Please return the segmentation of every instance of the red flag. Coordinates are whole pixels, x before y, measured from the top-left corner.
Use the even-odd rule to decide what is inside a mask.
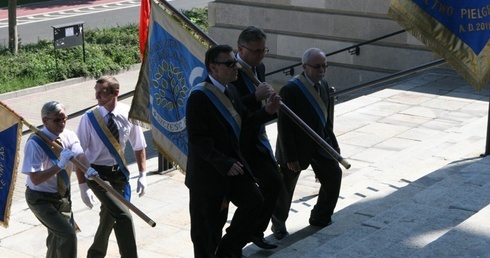
[[[140,13],[140,24],[139,33],[140,47],[141,59],[143,60],[146,45],[147,41],[149,24],[150,8],[150,0],[141,0]]]

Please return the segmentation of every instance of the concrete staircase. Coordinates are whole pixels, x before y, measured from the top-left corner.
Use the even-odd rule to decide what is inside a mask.
[[[430,257],[490,257],[490,224],[487,219],[490,214],[490,157],[457,161],[447,165],[412,182],[403,178],[386,180],[380,172],[367,169],[345,177],[337,210],[333,216],[334,224],[324,229],[315,228],[308,225],[309,211],[316,201],[316,197],[297,200],[293,203],[291,215],[288,221],[288,229],[292,235],[278,242],[279,248],[273,251],[261,250],[252,245],[247,247],[244,253],[249,257]],[[269,235],[268,240],[275,241],[273,237]]]
[[[252,244],[243,249],[246,257],[447,257],[490,257],[490,225],[487,221],[490,214],[490,157],[480,157],[485,141],[485,130],[488,119],[488,97],[476,95],[469,87],[463,87],[455,75],[440,73],[427,73],[367,95],[336,105],[336,131],[344,156],[352,165],[351,170],[345,170],[339,199],[331,226],[321,229],[308,225],[309,212],[315,203],[319,186],[310,170],[303,171],[296,190],[287,225],[290,236],[278,242],[271,234],[266,238],[280,246],[273,250],[261,250]],[[269,125],[268,132],[275,132],[274,125]],[[275,135],[269,134],[270,139],[275,139]]]

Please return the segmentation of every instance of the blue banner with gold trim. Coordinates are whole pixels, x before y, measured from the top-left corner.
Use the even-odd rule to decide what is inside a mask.
[[[479,91],[486,86],[490,77],[490,0],[391,0],[388,15],[413,35],[424,43],[433,51],[441,56],[475,88]]]
[[[17,175],[17,170],[19,162],[19,150],[22,133],[22,126],[20,118],[2,105],[0,105],[0,120],[2,121],[0,124],[0,224],[7,228],[8,225],[11,203]]]
[[[129,115],[131,119],[151,125],[153,141],[159,152],[185,172],[187,160],[187,133],[185,123],[185,104],[189,96],[192,86],[204,80],[207,75],[204,63],[204,57],[207,49],[204,43],[186,27],[172,16],[171,11],[166,9],[162,2],[151,0],[150,24],[144,61],[141,67],[140,73]]]

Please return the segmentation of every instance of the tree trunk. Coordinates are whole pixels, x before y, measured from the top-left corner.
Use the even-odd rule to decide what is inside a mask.
[[[16,54],[18,51],[18,40],[16,12],[17,8],[17,0],[9,0],[8,11],[9,36],[9,49],[12,53]]]

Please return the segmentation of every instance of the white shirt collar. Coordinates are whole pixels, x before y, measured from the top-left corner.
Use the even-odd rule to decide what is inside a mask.
[[[213,85],[217,87],[220,91],[224,93],[224,92],[226,88],[226,86],[225,86],[220,83],[210,75],[209,76],[209,77]]]
[[[49,131],[46,127],[43,127],[42,130],[42,132],[46,135],[52,140],[54,140],[58,138],[60,136],[57,136]]]

